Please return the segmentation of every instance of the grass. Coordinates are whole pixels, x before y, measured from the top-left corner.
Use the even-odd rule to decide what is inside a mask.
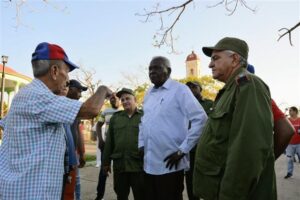
[[[94,155],[86,154],[85,157],[86,162],[95,161],[96,159],[96,155]]]

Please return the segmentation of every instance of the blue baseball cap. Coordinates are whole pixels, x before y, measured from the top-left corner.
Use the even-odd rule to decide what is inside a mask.
[[[247,68],[247,71],[253,74],[255,74],[255,69],[253,65],[249,64],[248,63],[246,70]]]
[[[38,45],[35,50],[35,51],[32,55],[32,61],[37,60],[62,60],[69,66],[70,70],[71,71],[79,67],[73,63],[69,60],[67,55],[63,49],[59,46],[55,44],[51,44],[46,42],[45,42],[38,44]]]

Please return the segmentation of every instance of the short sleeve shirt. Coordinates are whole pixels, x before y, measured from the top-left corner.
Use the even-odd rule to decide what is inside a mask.
[[[274,101],[275,100],[271,100],[272,106],[272,110],[274,121],[275,122],[280,119],[285,118],[285,117],[284,113],[280,110]]]
[[[32,82],[19,91],[13,100],[8,114],[5,119],[5,126],[3,142],[0,148],[0,199],[20,199],[24,200],[41,199],[61,199],[62,182],[64,167],[64,155],[66,147],[63,124],[71,124],[74,120],[78,113],[82,103],[76,100],[72,100],[62,96],[58,96],[52,93],[44,83],[36,78]]]
[[[104,110],[101,114],[99,120],[99,122],[103,122],[105,125],[105,133],[103,139],[104,137],[104,141],[105,141],[107,134],[107,130],[108,132],[110,120],[112,116],[115,112],[119,111],[118,109],[112,108],[108,108]]]

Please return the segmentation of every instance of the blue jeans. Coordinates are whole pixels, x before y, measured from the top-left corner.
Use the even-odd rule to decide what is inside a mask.
[[[75,194],[76,200],[81,200],[81,190],[80,179],[80,175],[79,168],[77,168],[76,171],[76,179]]]
[[[300,144],[289,144],[286,150],[286,154],[288,159],[287,167],[288,167],[287,171],[289,175],[290,174],[293,175],[294,163],[294,157],[296,153],[299,158],[300,154]]]

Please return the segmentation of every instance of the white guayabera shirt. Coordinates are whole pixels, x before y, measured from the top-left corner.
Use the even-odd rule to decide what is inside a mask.
[[[169,79],[161,86],[157,89],[153,87],[149,89],[144,99],[144,107],[143,105],[144,114],[141,120],[139,136],[139,147],[144,147],[144,169],[146,173],[156,175],[164,174],[189,168],[189,160],[188,156],[183,157],[176,170],[174,167],[170,170],[164,166],[167,164],[163,161],[167,156],[179,150],[187,154],[197,143],[207,119],[207,116],[204,110],[187,86],[176,81]],[[188,130],[189,120],[191,123],[191,128]]]

